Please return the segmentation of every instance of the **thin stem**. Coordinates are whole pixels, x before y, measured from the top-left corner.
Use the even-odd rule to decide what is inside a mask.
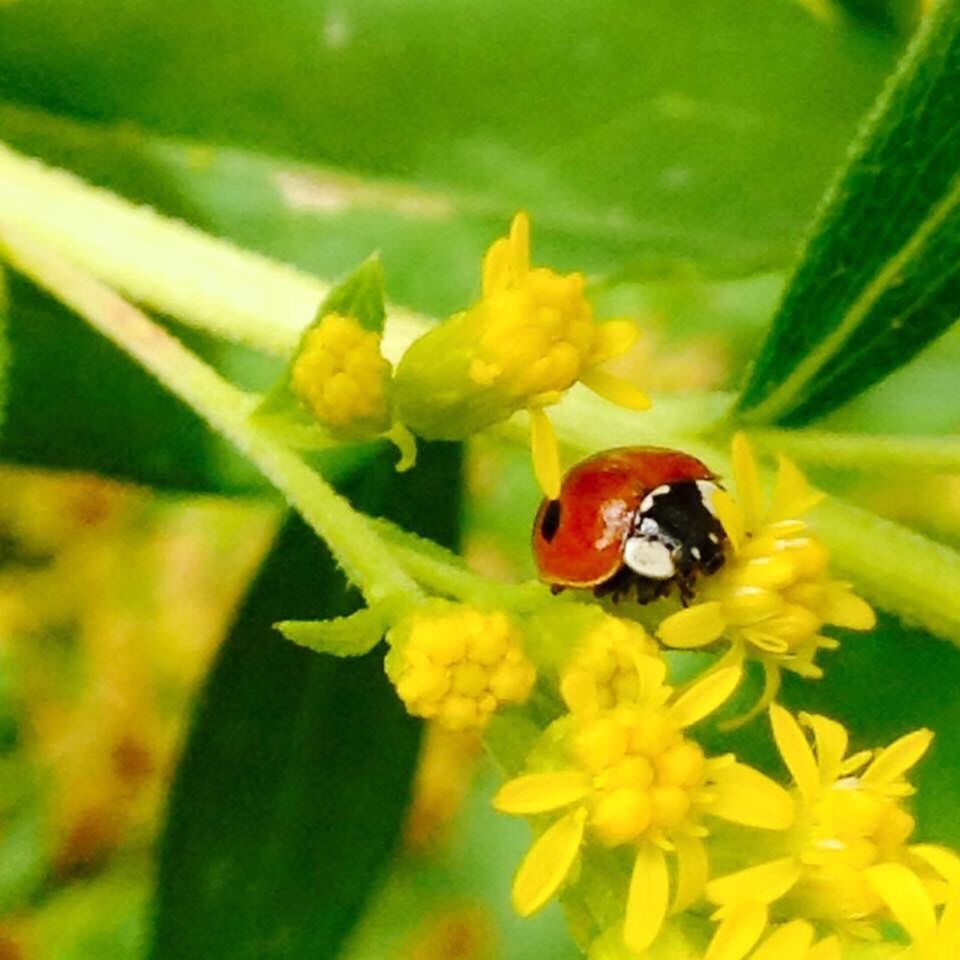
[[[750,437],[767,450],[783,453],[803,463],[821,465],[843,469],[865,471],[878,469],[917,472],[942,471],[960,471],[960,438],[954,435],[942,436],[911,436],[848,434],[803,429],[799,430],[770,430],[750,431]]]
[[[519,611],[531,610],[550,600],[551,595],[547,586],[534,581],[518,584],[505,584],[492,581],[469,570],[460,557],[431,542],[382,519],[374,519],[373,526],[395,558],[413,578],[433,591],[467,601],[495,603]]]
[[[407,601],[421,597],[418,586],[398,567],[366,517],[358,513],[300,458],[251,421],[249,415],[257,400],[230,384],[171,335],[105,285],[47,248],[42,242],[25,231],[0,221],[0,248],[10,263],[75,311],[91,325],[139,363],[173,393],[194,409],[212,428],[230,441],[282,492],[332,550],[350,580],[359,586],[369,603]]]
[[[310,321],[330,286],[310,274],[250,252],[87,183],[72,174],[21,155],[0,143],[0,208],[5,219],[20,226],[82,268],[131,299],[219,337],[286,358],[295,349],[301,331]],[[395,359],[429,322],[408,311],[393,308],[383,348],[389,359]]]

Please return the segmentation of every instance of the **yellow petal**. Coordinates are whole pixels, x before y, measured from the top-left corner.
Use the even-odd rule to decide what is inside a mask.
[[[713,510],[725,532],[735,553],[739,552],[743,545],[746,537],[745,517],[743,509],[725,490],[717,489],[712,494],[711,503]]]
[[[742,626],[759,623],[777,615],[784,610],[785,602],[779,591],[764,589],[754,584],[736,587],[723,601],[724,618],[730,623]]]
[[[783,896],[795,885],[801,874],[801,867],[794,858],[789,857],[756,866],[710,881],[707,886],[707,895],[710,900],[721,905],[749,902],[754,903],[771,903]]]
[[[743,670],[738,666],[732,666],[711,672],[696,682],[673,703],[670,708],[671,719],[681,728],[690,726],[714,711],[732,695],[740,681]]]
[[[804,960],[843,960],[843,953],[840,941],[836,936],[829,936],[812,946],[808,951]]]
[[[632,348],[639,338],[639,330],[634,322],[628,320],[610,320],[597,325],[594,331],[594,339],[587,362],[589,366],[597,365],[624,354]]]
[[[509,285],[511,273],[511,258],[509,241],[505,238],[499,238],[489,248],[484,258],[482,272],[482,291],[484,296],[488,296]]]
[[[933,731],[922,728],[902,737],[879,752],[879,753],[862,775],[862,782],[877,786],[883,786],[899,778],[919,761],[929,748],[934,736]]]
[[[746,531],[753,532],[758,530],[761,524],[762,504],[762,494],[757,467],[749,441],[741,431],[734,435],[732,443],[732,454],[734,474],[737,490],[737,497],[743,511]]]
[[[647,949],[656,937],[661,928],[666,915],[669,895],[669,879],[665,857],[661,849],[650,843],[643,843],[638,850],[630,882],[624,927],[624,942],[630,950],[641,952]]]
[[[867,602],[855,594],[844,584],[830,584],[827,590],[826,599],[822,612],[824,622],[849,629],[861,631],[872,630],[876,624],[876,614]]]
[[[590,368],[583,371],[580,376],[581,382],[588,388],[610,402],[618,406],[635,411],[643,411],[649,409],[652,404],[649,398],[638,388],[625,379],[607,373],[596,368]]]
[[[774,737],[778,748],[804,799],[810,802],[816,797],[820,784],[820,774],[813,752],[800,726],[788,711],[776,704],[770,706],[770,716]]]
[[[551,422],[542,408],[536,407],[528,410],[531,434],[531,447],[535,477],[547,498],[556,499],[560,496],[561,476],[558,444]]]
[[[814,731],[818,764],[822,783],[830,783],[841,776],[841,768],[848,746],[848,734],[843,725],[824,716],[814,714],[800,713],[800,721]]]
[[[910,869],[899,863],[883,863],[866,869],[863,876],[878,895],[882,899],[896,919],[904,928],[914,941],[932,935],[936,927],[936,918],[933,904],[921,881]]]
[[[714,798],[709,807],[710,814],[739,824],[765,829],[784,830],[791,826],[795,816],[794,802],[788,791],[771,779],[750,766],[737,762],[716,770],[714,777]]]
[[[657,636],[665,645],[682,649],[694,648],[710,644],[721,636],[726,626],[721,604],[716,600],[692,606],[666,617],[657,629]]]
[[[698,901],[703,896],[709,872],[709,865],[705,847],[701,839],[687,834],[676,834],[672,838],[677,858],[677,875],[676,888],[671,909],[673,913],[682,912]]]
[[[810,923],[803,920],[794,920],[782,926],[769,936],[751,957],[750,960],[805,960],[809,948],[813,941],[814,935],[814,930]]]
[[[787,458],[781,455],[779,459],[779,467],[775,489],[767,519],[771,523],[800,517],[824,499],[824,494],[811,488],[802,472]]]
[[[540,909],[554,894],[566,878],[576,858],[583,838],[586,810],[579,808],[563,817],[544,832],[531,847],[518,869],[512,888],[512,901],[517,914],[526,917]]]
[[[586,777],[578,771],[558,771],[552,772],[528,774],[511,780],[503,785],[492,801],[494,808],[503,813],[521,815],[540,813],[560,808],[583,798],[590,789]]]
[[[960,856],[946,848],[931,844],[918,844],[908,847],[910,853],[918,857],[926,863],[944,879],[951,888],[960,892]]]
[[[767,910],[765,904],[758,902],[749,902],[740,904],[724,917],[713,937],[706,953],[705,960],[740,960],[750,951],[762,934],[767,924]]]
[[[518,281],[530,270],[530,235],[531,231],[529,215],[524,211],[519,211],[514,217],[511,225],[509,237],[509,245],[511,265],[513,272],[513,280]]]

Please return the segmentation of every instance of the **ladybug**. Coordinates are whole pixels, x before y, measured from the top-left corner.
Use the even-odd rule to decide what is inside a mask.
[[[725,562],[726,535],[712,507],[712,494],[719,488],[718,479],[700,460],[679,451],[656,447],[635,446],[606,450],[575,465],[564,477],[558,499],[542,501],[533,525],[533,550],[539,574],[555,593],[567,588],[592,588],[597,596],[612,594],[615,599],[634,590],[640,604],[667,595],[675,584],[685,605],[693,595],[693,585],[698,575],[715,573]]]

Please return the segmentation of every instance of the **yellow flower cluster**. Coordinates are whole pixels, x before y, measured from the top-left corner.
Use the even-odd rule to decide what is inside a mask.
[[[794,826],[784,838],[783,856],[710,881],[706,896],[717,906],[720,923],[708,956],[712,960],[741,960],[763,933],[771,915],[821,923],[848,939],[877,940],[881,925],[894,916],[914,939],[924,944],[938,935],[934,911],[951,887],[960,894],[960,858],[946,848],[925,844],[907,845],[915,823],[902,801],[914,791],[904,777],[928,749],[933,735],[920,729],[879,751],[862,751],[848,756],[848,733],[841,724],[820,715],[801,715],[801,721],[813,733],[813,747],[795,717],[776,704],[769,709],[774,738],[793,779],[798,814]]]
[[[703,841],[711,817],[764,829],[785,829],[793,820],[793,803],[786,791],[758,772],[728,756],[709,758],[685,730],[721,706],[737,686],[741,672],[736,666],[715,671],[681,692],[667,685],[665,661],[638,649],[630,669],[634,676],[612,708],[562,716],[544,731],[541,747],[531,754],[529,771],[505,783],[493,801],[500,812],[527,816],[557,812],[558,818],[537,839],[519,867],[513,887],[513,903],[524,917],[538,910],[568,881],[579,856],[588,854],[593,847],[629,847],[634,855],[623,920],[623,941],[630,950],[643,951],[655,940],[671,907],[671,861],[676,862],[672,909],[682,909],[700,899],[707,877],[707,856]],[[583,673],[585,658],[577,655],[570,670]],[[608,672],[609,663],[602,663],[597,679]]]
[[[413,715],[435,720],[449,730],[482,729],[502,704],[518,704],[524,702],[532,689],[536,676],[535,668],[524,653],[520,630],[506,615],[498,611],[487,612],[468,606],[435,601],[424,605],[402,621],[388,633],[387,640],[391,647],[386,660],[386,669],[408,711]]]
[[[597,627],[591,629],[577,646],[561,677],[560,692],[571,713],[594,714],[623,702],[636,699],[640,694],[640,684],[648,657],[657,653],[656,643],[638,624],[611,616],[604,616]]]
[[[596,322],[579,273],[560,274],[548,268],[530,266],[530,221],[525,213],[516,214],[508,236],[497,239],[488,250],[483,265],[482,298],[470,308],[455,315],[413,343],[401,359],[396,372],[395,397],[399,418],[416,433],[428,439],[458,439],[508,418],[520,409],[529,411],[535,472],[547,496],[556,497],[560,484],[559,456],[555,437],[543,407],[556,403],[577,380],[614,402],[635,409],[646,409],[650,402],[637,388],[598,369],[605,362],[628,351],[638,336],[632,321]]]
[[[391,375],[391,366],[381,355],[379,334],[365,329],[355,318],[334,312],[326,314],[307,334],[291,369],[291,383],[294,391],[319,422],[335,433],[355,438],[376,436],[388,428],[390,420],[385,391]]]
[[[739,433],[733,441],[733,461],[738,501],[723,490],[715,491],[712,504],[729,538],[731,555],[721,572],[703,580],[695,604],[662,620],[656,635],[668,647],[688,649],[711,645],[724,636],[731,644],[731,660],[735,662],[747,655],[761,661],[766,672],[766,686],[759,708],[771,702],[778,691],[782,669],[815,679],[823,674],[814,661],[819,649],[835,649],[837,641],[820,633],[824,624],[866,631],[875,625],[875,615],[867,603],[853,593],[849,584],[829,577],[827,549],[799,518],[820,500],[821,495],[811,490],[802,474],[786,458],[781,458],[775,491],[769,508],[764,513],[757,467],[747,439]]]

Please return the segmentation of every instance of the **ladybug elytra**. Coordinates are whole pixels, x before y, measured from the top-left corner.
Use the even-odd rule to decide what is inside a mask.
[[[604,451],[577,464],[564,477],[558,499],[542,501],[533,527],[533,549],[540,577],[557,592],[565,588],[592,588],[598,596],[609,593],[617,597],[634,590],[640,604],[666,595],[675,584],[684,603],[693,596],[693,584],[699,574],[712,574],[724,564],[726,537],[712,506],[712,494],[718,489],[717,478],[701,461],[684,453],[659,447],[625,447]]]

